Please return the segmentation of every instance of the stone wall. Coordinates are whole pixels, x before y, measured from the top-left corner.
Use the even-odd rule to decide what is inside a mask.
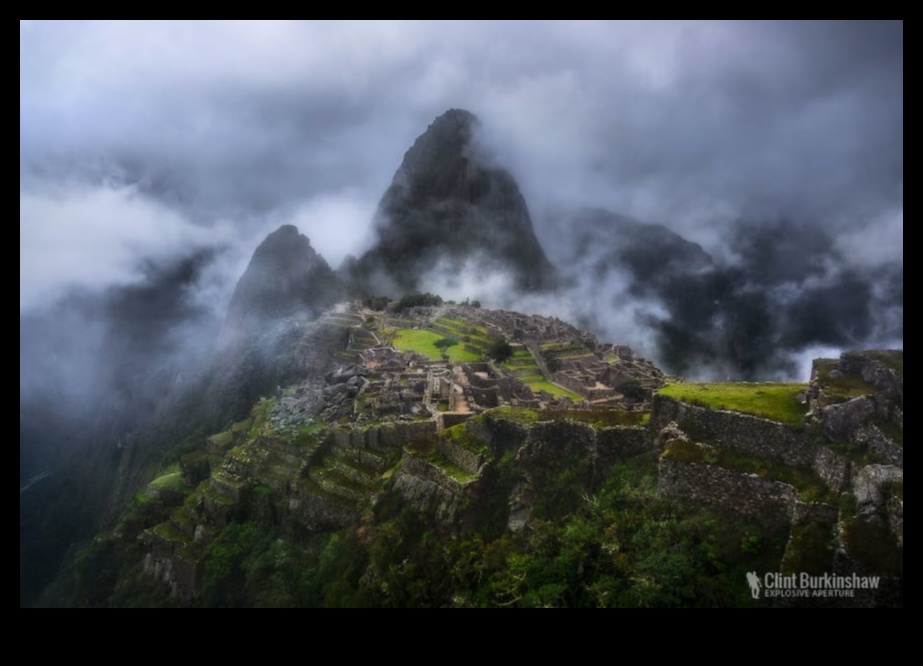
[[[597,429],[596,435],[596,454],[599,460],[600,467],[608,469],[615,463],[645,452],[653,447],[653,438],[649,436],[647,429],[642,427],[616,426]]]
[[[650,427],[656,433],[673,421],[694,440],[744,452],[761,458],[783,462],[790,465],[811,467],[818,448],[804,431],[791,426],[737,412],[709,409],[681,402],[658,394],[654,399]]]
[[[467,374],[469,385],[476,388],[483,389],[492,389],[497,387],[498,383],[498,379],[492,376],[484,377],[476,372],[468,372]]]
[[[332,433],[333,445],[343,448],[369,448],[382,451],[395,448],[399,448],[412,441],[419,439],[425,439],[435,434],[437,430],[437,423],[431,419],[424,421],[397,421],[363,429],[356,427],[344,427],[336,428]]]
[[[793,426],[735,412],[709,409],[684,403],[661,395],[655,395],[650,426],[653,432],[659,432],[673,420],[694,440],[737,451],[763,459],[776,461],[792,466],[809,468],[821,477],[831,490],[840,491],[848,485],[851,474],[851,466],[848,461],[822,446],[815,443],[807,431]]]
[[[480,388],[469,384],[468,390],[470,395],[478,406],[486,408],[496,407],[500,405],[500,394],[499,389],[496,385],[490,388]]]
[[[293,524],[308,532],[339,529],[352,523],[358,519],[359,515],[356,510],[327,498],[319,496],[315,488],[307,488],[295,483],[286,501],[287,518],[286,525]]]
[[[698,463],[689,463],[663,456],[660,461],[658,486],[660,493],[666,497],[692,505],[709,507],[755,521],[769,529],[781,529],[790,526],[793,517],[796,499],[796,489],[789,484],[761,479],[757,476],[733,471],[721,467]]]
[[[394,479],[394,487],[414,509],[422,513],[434,515],[437,519],[446,524],[453,522],[458,512],[463,496],[461,484],[435,465],[405,452],[401,462],[401,467]]]
[[[453,439],[449,436],[437,437],[435,444],[435,448],[449,459],[454,464],[469,474],[476,474],[485,460],[484,456],[479,453],[470,450],[460,445]]]
[[[552,375],[552,381],[567,389],[576,393],[588,399],[589,387],[586,382],[591,378],[582,379],[571,375],[562,371],[558,371]],[[595,379],[592,384],[595,386]],[[610,389],[608,393],[613,393]]]
[[[467,434],[470,438],[485,444],[491,448],[495,455],[500,456],[505,452],[518,450],[529,434],[530,426],[503,418],[498,418],[489,413],[480,418],[469,420],[466,425]]]
[[[444,428],[450,428],[465,422],[471,418],[474,415],[470,413],[443,413],[439,416],[442,420]]]

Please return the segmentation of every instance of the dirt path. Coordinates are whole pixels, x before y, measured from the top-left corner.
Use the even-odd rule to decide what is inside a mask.
[[[453,389],[456,393],[455,403],[456,407],[453,413],[471,413],[470,405],[464,395],[464,386],[468,386],[468,379],[461,366],[455,366],[454,369],[456,383],[453,385]]]

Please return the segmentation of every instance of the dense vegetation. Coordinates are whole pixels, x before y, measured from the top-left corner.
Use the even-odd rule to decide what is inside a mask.
[[[778,565],[787,536],[729,521],[708,512],[685,509],[656,495],[656,457],[648,454],[616,467],[596,493],[586,492],[572,469],[559,470],[543,480],[550,491],[535,509],[535,518],[524,534],[510,535],[503,521],[489,520],[477,529],[463,530],[452,538],[433,520],[403,505],[398,495],[387,492],[362,524],[331,534],[294,538],[280,533],[272,524],[252,522],[230,524],[209,546],[205,561],[204,594],[193,603],[200,606],[423,607],[467,606],[526,607],[748,606],[754,603],[744,582],[747,570],[771,570]],[[137,548],[127,540],[99,539],[74,560],[74,587],[63,591],[70,606],[136,605],[176,605],[164,588],[140,573]],[[512,460],[503,460],[497,467],[501,480]]]

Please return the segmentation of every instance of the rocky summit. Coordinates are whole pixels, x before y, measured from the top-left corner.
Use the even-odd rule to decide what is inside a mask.
[[[438,117],[409,149],[380,202],[374,220],[376,243],[357,263],[356,278],[361,284],[372,285],[398,295],[418,289],[423,276],[434,271],[454,271],[468,263],[471,270],[503,271],[511,276],[517,288],[536,291],[554,284],[554,271],[535,235],[528,207],[514,179],[508,171],[492,163],[477,140],[479,121],[468,111],[453,109]]]

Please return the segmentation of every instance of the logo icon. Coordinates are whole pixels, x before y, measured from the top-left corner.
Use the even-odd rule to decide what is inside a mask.
[[[751,590],[751,594],[754,599],[758,599],[760,595],[761,587],[762,585],[759,576],[754,572],[747,572],[746,577]]]

